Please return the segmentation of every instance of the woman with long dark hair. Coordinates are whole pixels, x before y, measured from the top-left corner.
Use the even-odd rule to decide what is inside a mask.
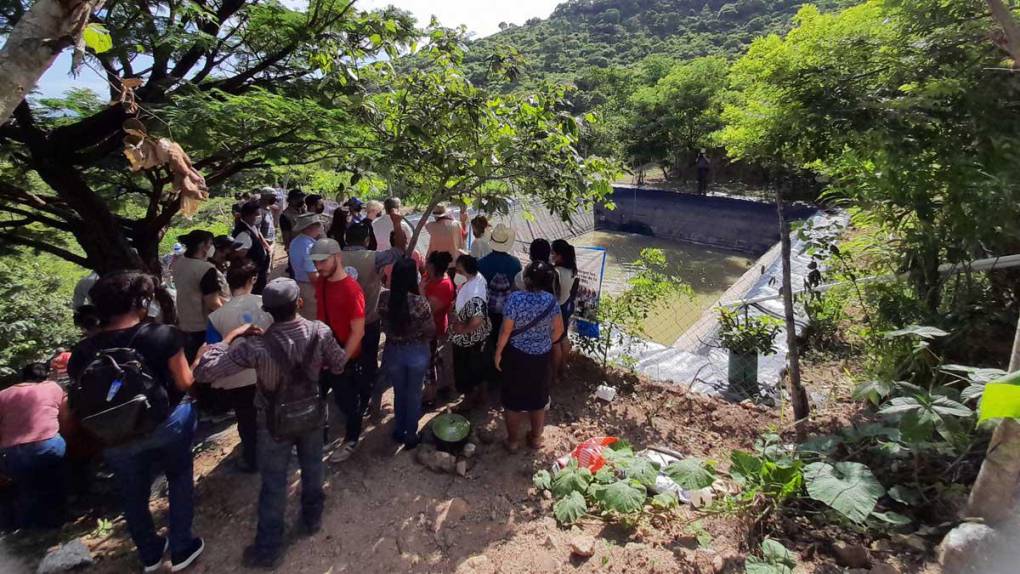
[[[420,294],[416,262],[409,258],[402,258],[394,264],[390,281],[390,288],[380,294],[378,309],[382,323],[382,330],[386,337],[386,345],[383,353],[382,368],[394,390],[395,427],[392,435],[394,440],[403,443],[408,450],[418,445],[418,427],[425,374],[429,364],[430,350],[429,343],[435,335],[435,325],[428,299]]]
[[[494,357],[495,367],[503,373],[502,400],[508,434],[507,449],[515,453],[521,446],[520,430],[526,420],[530,420],[531,429],[527,436],[528,445],[535,450],[541,447],[545,416],[549,403],[549,392],[552,374],[552,350],[554,341],[558,341],[564,332],[562,317],[555,292],[556,273],[552,265],[543,261],[534,261],[524,269],[525,291],[512,292],[505,303],[503,320]]]
[[[569,335],[570,321],[575,308],[576,295],[579,287],[578,267],[576,261],[576,253],[574,247],[565,240],[558,239],[552,242],[552,259],[558,279],[558,291],[557,295],[563,322],[564,332],[558,341],[554,342],[553,350],[554,356],[554,377],[558,378],[561,374],[563,367],[570,352],[570,340]]]

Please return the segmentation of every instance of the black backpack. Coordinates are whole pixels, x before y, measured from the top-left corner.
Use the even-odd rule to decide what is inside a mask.
[[[132,345],[136,337],[149,326],[141,325],[125,347],[108,348],[98,351],[71,386],[68,392],[69,406],[81,425],[107,447],[118,446],[148,435],[169,417],[170,408],[168,394],[161,381],[157,379],[147,365],[144,358]]]
[[[267,429],[273,438],[280,441],[298,438],[314,430],[323,428],[326,418],[326,407],[320,393],[318,373],[310,373],[308,369],[319,343],[319,333],[316,323],[312,322],[313,333],[309,339],[302,358],[294,363],[279,343],[271,336],[264,337],[269,357],[276,363],[280,370],[280,378],[276,392],[268,393],[266,415]]]

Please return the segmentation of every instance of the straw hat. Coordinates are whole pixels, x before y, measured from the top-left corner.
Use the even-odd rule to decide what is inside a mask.
[[[502,223],[498,223],[490,234],[489,242],[492,249],[499,252],[508,253],[512,251],[516,236],[514,229]]]

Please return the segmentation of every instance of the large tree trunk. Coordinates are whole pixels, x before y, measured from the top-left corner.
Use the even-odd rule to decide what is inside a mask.
[[[0,125],[8,119],[18,105],[35,86],[40,78],[64,49],[76,44],[93,11],[103,0],[36,0],[30,9],[18,21],[0,52]]]
[[[799,359],[799,347],[797,339],[792,290],[791,265],[792,249],[790,236],[791,232],[789,223],[785,218],[781,191],[777,188],[776,195],[777,211],[780,223],[782,270],[782,294],[784,305],[785,324],[787,333],[788,355],[788,388],[794,413],[794,419],[798,422],[806,420],[809,415],[809,404],[807,394],[801,382]]]
[[[999,43],[1002,48],[1007,52],[1014,61],[1014,68],[1020,69],[1020,26],[1010,10],[1002,0],[987,0],[990,9],[993,17],[1003,29],[1004,38]]]

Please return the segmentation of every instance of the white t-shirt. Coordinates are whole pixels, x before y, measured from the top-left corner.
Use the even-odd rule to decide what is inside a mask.
[[[472,238],[472,242],[470,252],[471,255],[477,259],[481,259],[492,252],[492,248],[487,237],[485,236],[479,238]]]
[[[376,219],[372,222],[372,228],[376,239],[377,247],[377,251],[384,251],[390,249],[392,246],[390,242],[390,235],[394,230],[392,220],[388,215],[384,214]],[[401,227],[405,234],[407,240],[409,241],[414,231],[405,220],[401,220]]]

